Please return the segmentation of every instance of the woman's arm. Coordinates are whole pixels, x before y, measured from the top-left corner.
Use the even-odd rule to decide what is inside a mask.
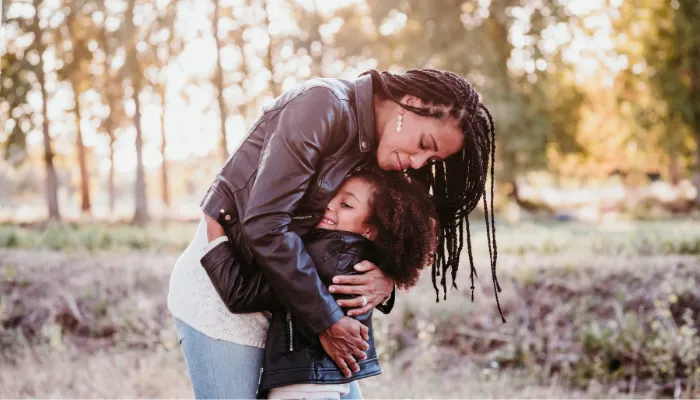
[[[349,374],[349,370],[360,370],[354,358],[363,359],[368,348],[366,327],[353,319],[344,316],[343,312],[319,277],[314,264],[299,236],[290,227],[292,216],[309,188],[312,179],[319,165],[332,142],[333,136],[339,133],[338,120],[349,116],[347,101],[339,99],[328,88],[316,87],[297,95],[279,108],[268,111],[265,117],[266,136],[262,150],[255,179],[240,219],[243,237],[266,279],[282,303],[314,332],[322,337],[327,351],[343,371]]]
[[[299,235],[290,228],[292,217],[310,186],[313,177],[337,129],[336,122],[346,110],[344,104],[327,88],[318,87],[306,90],[275,110],[267,111],[265,125],[266,135],[255,179],[244,209],[239,211],[242,234],[262,272],[285,306],[317,334],[329,328],[343,316],[342,311],[318,276],[314,262],[308,253]]]

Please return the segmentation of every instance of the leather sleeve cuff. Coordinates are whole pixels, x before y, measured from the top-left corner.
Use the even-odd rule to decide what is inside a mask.
[[[212,186],[207,193],[200,205],[204,213],[208,215],[217,221],[228,232],[230,227],[238,223],[238,214],[234,204],[218,192],[215,186]]]
[[[375,308],[381,312],[388,315],[393,308],[395,301],[395,295],[396,287],[394,286],[391,294],[387,301],[383,303],[376,306]]]
[[[332,313],[322,320],[315,322],[309,326],[312,332],[316,335],[320,334],[329,328],[340,320],[344,315],[343,310],[338,306]]]

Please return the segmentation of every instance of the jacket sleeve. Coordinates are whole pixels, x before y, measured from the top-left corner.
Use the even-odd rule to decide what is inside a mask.
[[[217,244],[203,255],[201,263],[215,288],[228,310],[234,313],[248,313],[274,310],[282,306],[260,271],[253,266],[245,265],[241,257],[236,256],[232,244],[226,240]]]
[[[345,112],[345,106],[329,89],[319,87],[309,89],[295,97],[277,110],[272,110],[266,128],[266,138],[261,154],[256,178],[241,219],[241,228],[243,236],[263,274],[285,307],[304,322],[315,334],[320,334],[343,317],[343,312],[319,277],[316,268],[299,235],[290,229],[293,213],[310,187],[310,183],[330,143],[338,120]]]
[[[390,297],[385,301],[385,302],[376,306],[375,308],[385,314],[389,314],[393,308],[394,307],[395,299],[395,294],[396,288],[394,284]]]

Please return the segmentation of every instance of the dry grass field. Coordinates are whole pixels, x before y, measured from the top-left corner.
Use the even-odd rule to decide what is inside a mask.
[[[500,324],[488,271],[484,232],[475,232],[479,277],[474,304],[470,299],[468,274],[464,274],[446,300],[438,303],[427,275],[410,294],[401,293],[390,316],[377,315],[377,338],[382,356],[384,374],[361,383],[366,398],[614,398],[659,397],[694,398],[700,396],[700,224],[694,221],[663,222],[622,223],[606,226],[552,223],[499,224],[499,277],[503,290],[501,300],[508,322]],[[184,248],[196,225],[189,223],[170,223],[140,229],[119,225],[79,224],[43,227],[0,226],[0,397],[190,398],[192,394],[170,316],[165,303],[169,273],[180,249]]]

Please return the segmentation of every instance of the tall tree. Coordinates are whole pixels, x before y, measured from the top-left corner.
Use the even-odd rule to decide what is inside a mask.
[[[157,10],[158,14],[151,27],[151,31],[148,36],[149,50],[145,62],[147,63],[146,72],[148,83],[158,95],[160,103],[161,149],[162,160],[161,167],[161,194],[163,203],[166,207],[170,207],[170,194],[168,174],[168,161],[166,157],[167,141],[166,127],[167,113],[168,72],[173,60],[180,54],[183,48],[182,40],[176,35],[175,24],[178,2],[174,0]]]
[[[228,115],[226,101],[224,97],[224,92],[225,88],[224,84],[223,69],[221,59],[222,41],[220,37],[220,30],[219,23],[222,13],[221,0],[214,0],[214,11],[212,15],[212,32],[216,45],[216,67],[214,77],[214,84],[217,94],[217,100],[219,111],[220,126],[221,134],[221,151],[223,162],[225,162],[229,155],[226,127],[226,123]]]
[[[34,0],[28,3],[21,4],[14,9],[5,1],[2,5],[2,27],[17,40],[8,40],[1,50],[0,70],[3,78],[0,84],[0,110],[6,110],[8,119],[3,119],[3,129],[11,129],[6,138],[6,155],[14,164],[24,160],[26,153],[26,133],[36,128],[34,111],[28,101],[30,91],[38,89],[38,98],[41,102],[41,129],[43,141],[45,174],[46,172],[45,193],[49,220],[61,220],[58,197],[58,181],[54,159],[54,153],[47,105],[49,98],[46,75],[47,67],[44,63],[44,57],[47,53],[48,34],[45,29],[48,24],[40,16],[45,6],[42,0]],[[20,38],[26,39],[30,38],[26,47],[20,47]],[[32,11],[26,13],[28,7]],[[14,11],[10,16],[8,11]]]
[[[67,7],[66,25],[70,47],[70,52],[62,57],[66,62],[63,68],[59,70],[59,79],[69,80],[73,95],[73,109],[76,133],[76,151],[80,174],[81,196],[81,211],[86,214],[91,214],[90,180],[88,170],[86,149],[83,138],[82,123],[82,114],[80,98],[85,91],[90,88],[91,83],[88,69],[92,58],[92,53],[88,47],[88,43],[91,38],[89,30],[92,20],[91,15],[85,15],[83,10],[84,4],[79,0],[71,0]]]
[[[40,90],[42,106],[42,129],[44,153],[44,158],[46,169],[46,198],[47,202],[49,219],[60,220],[61,216],[59,209],[58,196],[58,182],[54,160],[54,155],[49,127],[48,106],[47,107],[48,97],[46,83],[45,66],[43,60],[47,47],[44,42],[43,35],[43,30],[40,22],[39,11],[43,4],[43,0],[33,0],[34,16],[30,26],[30,30],[34,35],[34,46],[39,56],[39,60],[35,70],[37,82]]]
[[[100,93],[103,102],[107,107],[107,114],[99,125],[109,139],[109,155],[110,165],[108,175],[108,206],[111,215],[114,211],[116,200],[115,177],[115,149],[117,130],[125,116],[123,103],[121,82],[124,76],[123,69],[114,69],[113,64],[116,51],[119,45],[119,39],[115,32],[107,29],[107,19],[109,15],[105,0],[99,0],[97,8],[102,15],[102,22],[97,35],[99,46],[103,53],[103,74],[98,80],[100,87]]]
[[[127,74],[131,82],[132,99],[134,103],[134,111],[133,122],[136,133],[135,143],[136,155],[135,207],[134,214],[132,221],[135,225],[145,225],[150,219],[147,197],[145,175],[143,160],[143,135],[141,123],[141,106],[139,97],[143,87],[143,71],[139,62],[137,47],[140,37],[139,33],[134,23],[134,18],[135,0],[128,0],[125,16],[124,29],[126,48],[126,53],[125,68],[128,72]]]

